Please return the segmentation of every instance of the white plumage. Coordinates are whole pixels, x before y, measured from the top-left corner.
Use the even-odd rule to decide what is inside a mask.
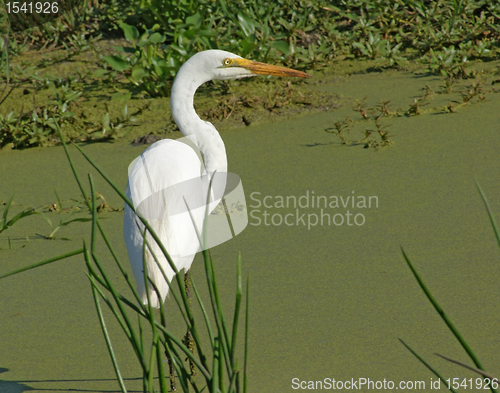
[[[211,50],[197,53],[183,65],[176,76],[172,89],[171,100],[171,109],[173,118],[184,136],[189,137],[202,154],[204,163],[201,161],[195,149],[185,143],[168,139],[159,141],[152,145],[131,165],[126,193],[140,216],[146,219],[161,240],[178,270],[189,270],[195,254],[201,248],[197,233],[201,233],[205,212],[205,202],[208,190],[208,184],[215,173],[224,175],[227,171],[227,158],[223,140],[213,125],[200,119],[194,110],[193,101],[194,95],[198,87],[209,80],[218,79],[233,79],[247,77],[257,74],[306,77],[307,74],[286,68],[247,60],[228,52],[217,50]],[[175,274],[150,234],[145,235],[150,248],[143,252],[143,240],[144,226],[129,207],[125,204],[124,229],[124,236],[131,265],[137,284],[138,293],[143,303],[148,303],[143,273],[143,254],[144,252],[148,277],[159,289],[161,299],[158,298],[153,288],[149,285],[149,295],[153,307],[159,307],[159,302],[164,300],[168,292],[168,286],[152,255],[156,255],[170,282]],[[217,190],[225,190],[225,176],[217,176]],[[221,194],[217,193],[209,205],[209,212],[215,208],[220,200]],[[187,212],[186,203],[191,211]]]

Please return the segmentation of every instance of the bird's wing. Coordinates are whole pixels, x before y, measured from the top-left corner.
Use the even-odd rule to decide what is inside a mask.
[[[202,229],[205,210],[200,207],[205,199],[202,193],[202,178],[200,178],[200,160],[196,153],[189,145],[173,140],[163,140],[156,143],[142,154],[135,162],[130,170],[127,188],[127,195],[133,203],[138,215],[146,219],[160,239],[176,266],[177,270],[189,269],[195,253],[201,248],[198,236]],[[149,246],[148,250],[143,250],[144,226],[131,209],[126,206],[124,222],[124,235],[131,264],[138,286],[138,291],[145,302],[145,289],[143,273],[143,255],[144,253],[149,277],[158,287],[163,299],[169,288],[153,257],[155,255],[170,281],[174,273],[160,249],[150,234],[145,234]],[[150,292],[150,297],[157,299],[156,294]]]

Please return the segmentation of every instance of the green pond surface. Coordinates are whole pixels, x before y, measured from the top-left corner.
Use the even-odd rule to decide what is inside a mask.
[[[248,206],[249,224],[239,236],[212,249],[221,291],[228,312],[232,312],[237,254],[241,251],[244,277],[250,276],[250,319],[249,392],[293,392],[294,382],[333,379],[340,381],[363,378],[373,381],[423,381],[427,392],[434,377],[397,339],[403,340],[449,378],[478,378],[476,374],[435,356],[435,352],[472,364],[420,289],[402,257],[402,246],[430,289],[491,374],[500,376],[499,307],[500,301],[500,252],[475,183],[476,178],[489,198],[493,212],[500,221],[500,94],[493,92],[490,78],[485,101],[474,100],[453,113],[438,109],[461,95],[436,93],[422,115],[383,117],[381,122],[389,128],[394,145],[380,150],[362,148],[362,144],[342,145],[338,137],[323,131],[349,116],[357,122],[349,136],[359,140],[362,130],[375,127],[373,121],[362,123],[360,114],[352,111],[356,101],[365,99],[366,108],[374,107],[383,100],[390,101],[392,110],[406,110],[427,84],[437,93],[443,83],[443,77],[405,72],[388,71],[330,78],[328,83],[317,80],[314,89],[338,94],[342,106],[322,112],[223,132],[231,172],[241,176]],[[114,392],[119,390],[97,317],[82,255],[0,280],[0,392]],[[0,200],[8,200],[14,191],[17,210],[56,203],[55,190],[67,208],[80,196],[62,147],[0,152]],[[53,230],[40,214],[24,219],[0,235],[0,274],[80,248],[90,232],[90,223],[74,223],[57,231],[55,241],[42,238]],[[128,164],[145,149],[124,143],[95,143],[82,147],[120,187],[125,188]],[[124,335],[109,313],[105,314],[128,391],[141,391],[141,369]],[[101,220],[120,258],[127,260],[122,234],[122,212],[104,212]],[[88,172],[93,173],[98,190],[112,207],[121,207],[121,201],[72,146],[70,150],[86,185]],[[192,268],[194,280],[201,285],[205,278],[201,257],[197,255]],[[172,328],[184,333],[178,315],[172,313]],[[45,213],[54,226],[66,213]],[[113,267],[110,276],[124,289],[126,284]],[[318,205],[318,196],[331,202],[338,200],[338,207]],[[173,298],[167,299],[166,308],[175,308]],[[367,386],[358,386],[356,391],[368,391]],[[302,205],[292,206],[293,197]]]

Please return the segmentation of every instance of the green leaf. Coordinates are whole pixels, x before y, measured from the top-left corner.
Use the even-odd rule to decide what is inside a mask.
[[[187,51],[183,48],[178,46],[179,45],[172,44],[171,43],[170,48],[176,51],[183,56],[185,56],[187,55]]]
[[[273,41],[270,46],[280,51],[286,56],[288,56],[290,52],[290,49],[288,43],[284,41]]]
[[[117,52],[126,53],[132,54],[136,52],[136,49],[132,47],[119,47],[115,46],[113,47]]]
[[[469,345],[461,335],[455,327],[444,311],[430,292],[408,257],[401,247],[402,254],[408,266],[412,272],[420,287],[437,312],[446,324],[449,329],[454,335],[467,353],[478,369],[485,370],[479,360]],[[493,392],[493,388],[491,387],[491,388]]]
[[[148,72],[143,68],[137,65],[133,67],[132,72],[132,78],[136,81],[141,81],[142,79],[143,78],[148,75]]]
[[[8,202],[7,203],[5,208],[3,212],[2,221],[2,226],[5,226],[5,224],[7,221],[7,217],[12,201],[15,194],[12,194],[12,195]]]
[[[114,69],[114,70],[123,72],[124,71],[130,68],[130,64],[126,61],[123,59],[119,57],[114,55],[109,55],[111,56],[106,56],[102,58]]]
[[[143,39],[139,40],[136,44],[138,48],[143,48],[143,47],[148,45],[151,43],[147,40],[149,39]]]
[[[18,269],[2,275],[0,275],[0,279],[16,274],[50,263],[64,259],[78,254],[83,253],[83,249],[80,249],[75,251],[46,260]]]
[[[77,222],[87,222],[92,220],[92,218],[91,217],[88,217],[84,218],[76,218],[68,221],[62,222],[61,222],[59,226],[62,227],[69,225],[70,223]]]
[[[92,78],[99,78],[109,73],[109,71],[105,69],[99,69],[95,71],[94,72],[92,76],[94,77]]]
[[[125,101],[131,98],[132,94],[131,92],[126,93],[122,93],[119,92],[112,94],[110,101]]]
[[[200,37],[210,37],[218,35],[216,31],[208,30],[200,30],[197,32],[197,36]]]
[[[181,63],[178,58],[170,57],[167,60],[167,65],[170,70],[176,71],[181,67]]]
[[[193,15],[186,18],[186,24],[189,25],[199,28],[201,25],[201,16],[197,11],[197,13]]]
[[[129,25],[125,23],[121,23],[119,26],[123,31],[126,39],[131,42],[137,40],[139,36],[139,32],[137,28],[135,26]]]
[[[246,57],[252,53],[258,46],[258,44],[253,42],[250,42],[248,38],[240,42],[240,53],[242,57]]]
[[[399,339],[399,340],[413,355],[442,381],[446,384],[447,383],[445,378],[426,361],[418,354],[403,341],[403,340]],[[449,390],[453,393],[457,393],[450,385]]]
[[[25,210],[19,213],[7,223],[7,226],[11,226],[18,220],[28,216],[36,214],[40,214],[40,213],[33,210],[27,209],[29,210]]]
[[[160,34],[161,33],[153,33],[149,38],[149,42],[152,43],[160,43],[164,42],[166,38],[165,36]]]
[[[498,225],[493,214],[487,198],[478,181],[476,179],[476,185],[480,194],[484,204],[494,232],[498,244],[500,247],[500,230]]]
[[[255,32],[255,23],[247,15],[240,13],[238,13],[238,22],[245,35],[247,37]]]

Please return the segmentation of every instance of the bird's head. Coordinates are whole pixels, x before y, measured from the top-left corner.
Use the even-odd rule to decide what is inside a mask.
[[[259,75],[269,75],[295,77],[310,77],[306,73],[288,68],[249,60],[229,52],[218,50],[210,50],[197,53],[185,63],[196,65],[198,72],[206,73],[206,80],[218,79],[222,80],[231,79],[235,79]]]

